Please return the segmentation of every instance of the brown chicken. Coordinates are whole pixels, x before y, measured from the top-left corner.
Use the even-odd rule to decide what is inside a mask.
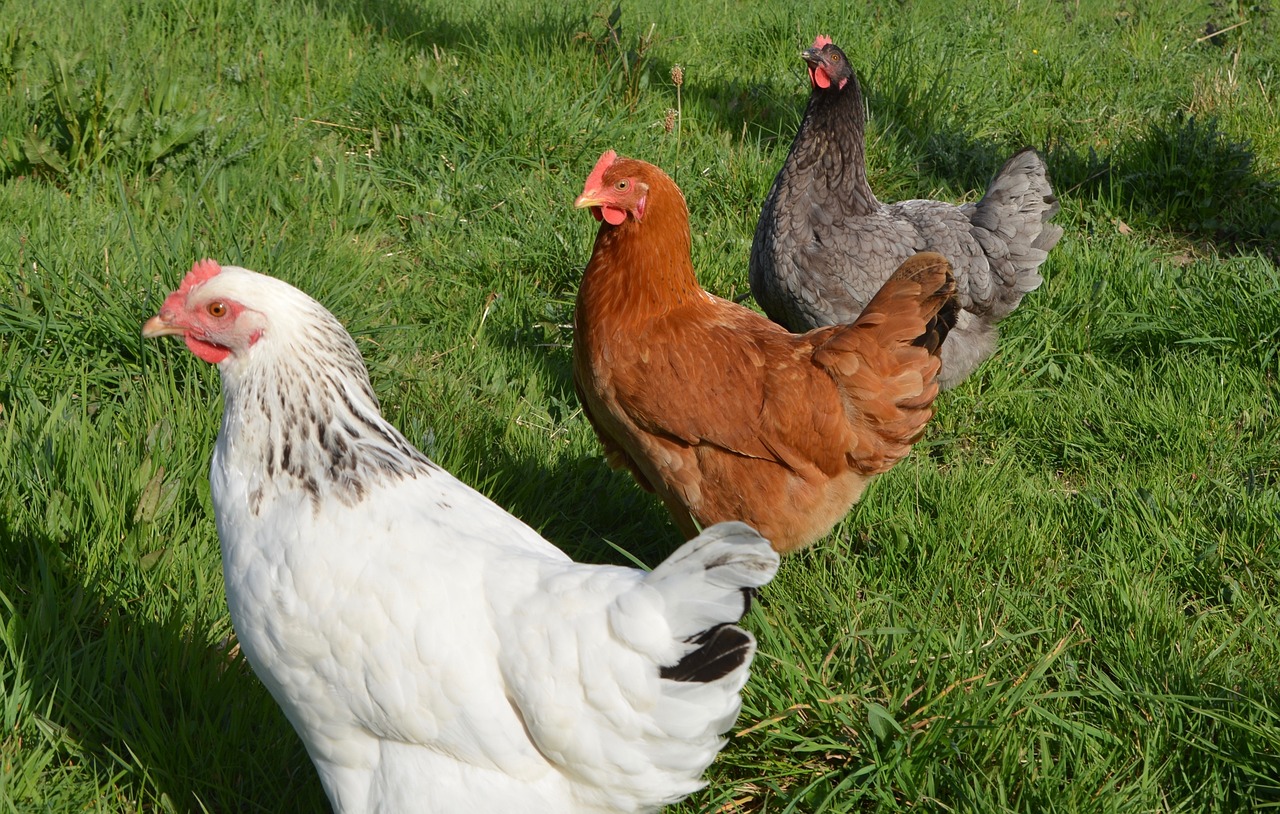
[[[955,285],[945,258],[935,253],[917,254],[902,264],[853,323],[794,335],[753,311],[702,291],[693,272],[687,207],[678,186],[657,167],[607,151],[598,161],[576,202],[602,221],[577,297],[575,313],[574,378],[579,398],[612,466],[628,468],[642,487],[659,494],[685,538],[696,536],[699,527],[723,520],[745,520],[785,554],[825,536],[861,496],[871,478],[890,469],[922,434],[938,391],[939,349],[956,316]]]

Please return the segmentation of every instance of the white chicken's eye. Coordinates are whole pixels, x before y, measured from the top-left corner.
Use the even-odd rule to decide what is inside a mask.
[[[628,180],[621,180],[616,183],[615,188],[619,191],[625,191],[628,186]]]
[[[220,301],[213,301],[206,306],[206,310],[209,315],[215,318],[221,318],[226,315],[228,310],[226,304]]]

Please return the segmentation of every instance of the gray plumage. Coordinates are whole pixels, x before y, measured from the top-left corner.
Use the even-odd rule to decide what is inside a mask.
[[[960,206],[933,200],[912,200],[886,205],[876,199],[868,183],[864,150],[865,114],[860,86],[841,49],[821,36],[804,55],[814,83],[808,106],[789,153],[763,205],[750,257],[750,284],[753,295],[769,317],[794,332],[854,321],[872,296],[904,260],[922,250],[942,253],[953,266],[962,311],[942,350],[941,387],[955,386],[996,350],[997,323],[1014,310],[1025,294],[1043,283],[1038,268],[1062,235],[1062,228],[1047,222],[1059,209],[1042,158],[1030,147],[1011,157],[995,175],[981,201]]]

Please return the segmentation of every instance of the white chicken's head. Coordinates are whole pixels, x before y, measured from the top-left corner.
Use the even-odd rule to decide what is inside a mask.
[[[143,337],[181,336],[190,350],[199,358],[212,364],[221,363],[233,354],[243,354],[261,339],[267,326],[266,315],[245,304],[235,290],[238,273],[255,274],[235,267],[222,267],[215,260],[207,259],[195,263],[178,288],[166,298],[159,312],[144,324],[142,331]]]
[[[827,89],[835,85],[837,90],[842,90],[853,77],[853,72],[843,51],[824,35],[818,35],[810,48],[801,53],[801,57],[807,63],[811,81],[815,89]]]
[[[143,337],[180,336],[196,357],[218,366],[225,382],[240,380],[243,373],[286,372],[308,382],[321,367],[358,384],[358,389],[376,405],[360,352],[342,324],[317,301],[283,280],[235,266],[222,266],[208,259],[195,263],[178,288],[166,298],[159,312],[142,326]]]

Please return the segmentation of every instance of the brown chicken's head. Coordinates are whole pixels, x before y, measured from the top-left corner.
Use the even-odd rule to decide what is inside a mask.
[[[585,183],[583,191],[574,202],[576,208],[588,207],[597,221],[604,221],[614,226],[621,225],[630,215],[637,223],[643,219],[651,184],[647,174],[651,167],[643,162],[631,159],[619,158],[613,150],[608,150],[600,157]]]
[[[800,55],[808,65],[811,81],[815,89],[828,89],[834,84],[838,90],[842,90],[853,76],[853,72],[843,51],[824,35],[817,35],[812,46]]]

